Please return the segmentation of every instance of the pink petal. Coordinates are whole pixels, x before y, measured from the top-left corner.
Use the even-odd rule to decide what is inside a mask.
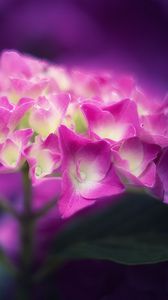
[[[95,203],[95,200],[87,200],[80,196],[80,194],[75,191],[73,186],[71,182],[67,173],[66,171],[63,175],[63,186],[62,188],[63,192],[61,197],[58,203],[58,208],[62,217],[65,218],[69,217],[75,213],[83,208],[87,207]]]
[[[141,135],[143,139],[144,133],[144,131],[148,133],[149,134],[148,138],[150,139],[150,135],[151,135],[154,142],[158,144],[162,147],[164,147],[168,146],[168,120],[167,116],[161,113],[162,114],[157,114],[153,115],[143,116],[141,120],[143,128],[142,131]]]
[[[12,78],[14,77],[10,78],[10,85],[11,89],[16,95],[18,98],[19,96],[26,97],[24,96],[36,98],[38,97],[48,88],[49,84],[49,79],[37,79],[37,81],[31,80],[20,78]]]
[[[161,149],[159,145],[153,144],[143,143],[144,158],[143,165],[144,170],[146,167],[150,162],[155,160]]]
[[[153,188],[155,187],[156,179],[156,167],[154,163],[152,162],[151,162],[140,176],[136,176],[132,173],[122,168],[118,168],[118,173],[119,171],[120,176],[126,184],[126,185],[130,185],[143,187]]]
[[[80,135],[76,134],[71,130],[66,127],[67,126],[61,125],[59,129],[59,138],[61,150],[63,154],[63,167],[67,168],[67,163],[75,154],[82,146],[86,145],[89,141],[89,140]]]
[[[14,107],[9,101],[7,97],[3,96],[4,97],[0,97],[0,107],[2,107],[10,111],[12,111]]]
[[[17,130],[12,134],[13,140],[14,140],[18,143],[21,143],[22,147],[25,147],[28,143],[33,135],[33,130],[29,128],[27,129],[23,129]]]
[[[67,109],[71,99],[70,94],[62,93],[58,94],[55,94],[54,96],[54,94],[50,96],[50,101],[53,103],[57,113],[60,118],[64,118],[63,117]]]
[[[113,167],[111,167],[109,171],[103,179],[99,181],[92,181],[84,183],[81,184],[80,191],[81,196],[87,199],[98,199],[112,196],[124,192],[125,188],[116,174]]]
[[[145,170],[149,163],[155,159],[160,150],[160,147],[154,144],[149,144],[141,142],[140,138],[134,137],[124,141],[120,148],[119,153],[123,159],[127,160],[129,164],[130,170],[130,172],[137,176],[138,176]]]
[[[129,99],[125,99],[109,106],[104,107],[103,110],[111,112],[111,113],[116,121],[122,121],[122,123],[131,123],[138,131],[140,127],[138,112],[137,111],[137,107],[135,102]]]
[[[11,114],[11,113],[12,112],[7,109],[3,107],[0,107],[0,129],[5,128],[3,127],[7,127]]]
[[[33,100],[29,98],[24,98],[20,99],[20,100],[15,107],[15,108],[11,115],[9,122],[10,129],[14,129],[18,124],[24,116],[29,109],[33,107],[34,103],[34,100]]]
[[[156,179],[156,166],[152,161],[147,167],[144,172],[143,172],[139,178],[140,180],[143,184],[144,185],[148,187],[154,187]]]
[[[88,179],[89,178],[93,180],[100,180],[104,178],[111,165],[111,150],[109,144],[104,141],[101,141],[93,143],[89,143],[81,148],[76,154],[75,159],[76,163],[79,167],[80,171],[86,171],[86,175]]]
[[[0,152],[0,160],[3,166],[7,168],[10,168],[15,169],[17,166],[21,158],[21,150],[18,145],[11,140],[12,139],[7,139],[3,145],[1,145]]]
[[[107,112],[103,112],[103,110],[94,104],[86,103],[84,103],[81,107],[88,121],[88,122],[92,129],[96,127],[102,122],[102,123],[106,122],[112,125],[114,124],[114,118],[111,113]]]
[[[43,147],[51,150],[52,151],[58,151],[59,153],[59,147],[58,136],[54,134],[50,134],[45,140],[43,143]]]
[[[51,147],[51,145],[46,143],[46,139],[45,141],[41,140],[39,136],[37,136],[34,143],[25,149],[24,154],[29,164],[30,172],[30,176],[33,182],[37,182],[35,181],[40,180],[45,176],[50,175],[60,167],[61,160],[61,156],[59,152],[58,153],[58,148]]]
[[[135,137],[133,138],[131,138],[123,142],[119,150],[119,153],[122,159],[128,161],[129,167],[130,172],[137,176],[141,174],[143,170],[142,169],[143,162],[144,160],[144,156],[143,145],[139,139]]]
[[[18,75],[18,76],[22,75],[28,78],[31,77],[31,71],[29,67],[25,57],[20,55],[19,53],[11,51],[6,51],[2,53],[1,58],[1,66],[2,70],[10,76],[14,75]]]
[[[33,186],[33,205],[35,209],[37,209],[48,203],[50,201],[55,199],[59,199],[61,192],[61,178],[49,177],[51,178],[44,178],[37,182]]]
[[[114,141],[119,141],[125,138],[127,138],[135,135],[136,134],[135,129],[132,124],[128,123],[120,122],[120,120],[116,121],[113,115],[108,111],[103,111],[100,107],[99,109],[96,105],[90,104],[82,104],[82,109],[88,121],[89,125],[90,131],[94,133],[101,138],[106,139],[108,139]]]

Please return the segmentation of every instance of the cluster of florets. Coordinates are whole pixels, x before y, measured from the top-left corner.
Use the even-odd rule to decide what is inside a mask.
[[[168,102],[150,99],[141,92],[131,77],[127,76],[119,76],[106,72],[87,72],[76,70],[68,70],[31,57],[21,55],[15,52],[5,52],[1,54],[0,65],[0,172],[14,172],[21,169],[26,160],[29,166],[29,175],[34,186],[37,182],[45,182],[48,178],[57,178],[57,183],[60,187],[60,195],[58,203],[59,212],[64,217],[69,216],[81,209],[105,198],[112,198],[116,195],[123,192],[129,186],[146,188],[166,201],[168,186],[166,178],[166,165],[168,141]]]

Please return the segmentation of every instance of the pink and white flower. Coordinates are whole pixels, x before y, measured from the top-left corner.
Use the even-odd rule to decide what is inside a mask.
[[[99,70],[95,71],[73,70],[55,65],[23,55],[13,51],[4,51],[0,58],[0,168],[0,172],[13,172],[20,169],[26,160],[29,165],[29,174],[33,185],[42,190],[42,185],[49,186],[51,181],[51,186],[57,185],[61,195],[57,205],[62,217],[68,217],[85,207],[89,206],[96,202],[113,196],[124,191],[124,185],[140,186],[149,190],[163,198],[162,191],[164,190],[164,199],[167,203],[167,193],[168,193],[166,172],[168,139],[168,97],[160,101],[141,91],[132,77]]]
[[[156,177],[156,165],[154,161],[159,153],[160,149],[158,145],[153,144],[149,144],[142,142],[138,137],[134,137],[126,140],[122,142],[120,146],[115,150],[113,148],[112,155],[112,159],[115,165],[121,176],[123,176],[128,183],[137,186],[143,186],[151,188],[155,185]]]
[[[8,99],[9,98],[3,97],[1,97],[0,100],[0,142],[3,142],[8,135],[14,131],[17,126],[19,127],[20,123],[19,125],[20,122],[33,105],[34,104],[34,100],[27,98],[23,98],[15,105],[11,104]]]
[[[0,172],[8,171],[12,170],[14,171],[21,167],[25,161],[24,156],[24,151],[30,141],[31,138],[34,132],[30,129],[23,129],[21,130],[17,130],[9,135],[6,139],[1,145],[0,143],[0,161],[1,165],[0,168]]]
[[[62,173],[63,187],[62,196],[59,202],[59,209],[63,217],[68,217],[82,208],[91,205],[101,198],[110,197],[124,191],[124,187],[120,181],[114,170],[114,168],[111,162],[111,151],[110,146],[107,142],[103,141],[92,142],[74,133],[64,126],[61,126],[59,132],[62,152],[63,156],[62,167]]]
[[[168,146],[168,119],[166,115],[162,113],[158,114],[156,114],[144,116],[141,119],[141,128],[142,126],[141,133],[141,138],[144,139],[149,142],[151,141],[156,144],[161,145],[159,146],[164,147]]]
[[[84,112],[89,125],[89,130],[92,137],[110,140],[114,143],[119,142],[124,139],[135,136],[136,134],[136,129],[134,125],[123,117],[123,119],[121,115],[121,114],[117,116],[111,113],[110,108],[109,109],[107,108],[104,110],[94,104],[82,104],[82,109]]]
[[[12,51],[4,51],[1,56],[0,62],[0,66],[3,73],[10,77],[30,78],[34,76],[35,74],[39,74],[45,68],[46,64],[44,61],[35,59],[32,57],[24,55],[19,54],[18,52]]]
[[[57,170],[60,165],[61,159],[61,155],[59,151],[58,144],[58,139],[56,135],[52,134],[51,134],[43,141],[40,136],[36,136],[34,143],[32,144],[25,150],[25,154],[30,168],[30,175],[33,181],[35,181],[53,173],[53,172]]]
[[[62,94],[51,94],[49,98],[43,97],[39,97],[34,105],[29,118],[29,123],[33,130],[42,137],[44,138],[48,136],[49,134],[54,133],[57,131],[58,127],[62,121],[64,117],[67,108],[70,101],[70,97],[69,94],[64,94],[60,93]]]

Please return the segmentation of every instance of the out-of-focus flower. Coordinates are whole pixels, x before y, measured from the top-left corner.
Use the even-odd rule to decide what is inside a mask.
[[[33,133],[31,129],[23,129],[21,130],[17,130],[9,135],[6,139],[3,144],[0,144],[0,160],[1,164],[0,171],[15,170],[22,166],[22,165],[24,161],[24,150],[26,147]]]
[[[113,114],[108,110],[103,110],[97,106],[92,104],[85,104],[81,107],[84,111],[88,121],[89,125],[90,135],[94,134],[94,135],[103,139],[107,139],[112,141],[113,142],[117,142],[122,140],[128,138],[135,136],[136,134],[135,128],[132,123],[124,120],[124,115],[122,118],[121,114],[116,116]]]
[[[11,217],[7,216],[1,216],[0,223],[0,248],[4,250],[6,252],[11,256],[15,255],[18,251],[20,243],[19,242],[19,233],[18,235],[19,230],[19,226],[18,222]]]
[[[26,157],[30,167],[30,174],[34,181],[39,178],[52,174],[53,171],[58,169],[60,162],[61,157],[58,148],[58,140],[56,135],[52,134],[47,137],[47,139],[43,141],[39,136],[36,137],[34,143],[25,150]]]
[[[58,127],[63,119],[64,116],[69,103],[69,95],[63,94],[57,94],[59,95],[52,94],[49,99],[48,99],[44,97],[39,97],[36,102],[30,115],[29,121],[30,125],[34,130],[35,132],[43,137],[47,137],[49,134],[54,133],[56,132]]]

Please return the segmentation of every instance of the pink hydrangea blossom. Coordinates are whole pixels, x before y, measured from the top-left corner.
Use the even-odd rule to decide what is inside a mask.
[[[40,136],[36,137],[34,142],[30,146],[25,149],[25,155],[29,164],[30,170],[30,175],[34,182],[35,181],[47,175],[51,175],[53,172],[57,170],[60,165],[61,157],[58,147],[58,139],[56,135],[52,134],[51,134],[43,141]]]
[[[167,201],[166,168],[167,163],[168,131],[168,117],[167,113],[168,97],[163,100],[153,99],[142,90],[131,76],[119,75],[105,70],[101,71],[86,71],[78,69],[70,69],[59,66],[12,51],[6,51],[1,54],[0,61],[0,78],[4,78],[0,84],[0,172],[14,172],[21,169],[26,160],[29,166],[29,175],[39,200],[39,190],[44,191],[43,186],[52,186],[52,190],[59,191],[57,210],[61,217],[68,217],[85,207],[92,205],[107,198],[113,199],[116,194],[123,193],[130,185],[134,187],[140,186],[148,190],[161,198],[164,189],[164,200]],[[45,202],[43,196],[41,201]]]
[[[0,172],[6,171],[9,170],[15,170],[22,166],[24,161],[24,150],[28,144],[34,132],[30,129],[23,129],[21,130],[17,130],[11,133],[0,146],[0,161],[1,165],[0,168]]]
[[[30,114],[29,121],[30,125],[36,133],[43,137],[47,137],[49,134],[54,133],[56,132],[58,127],[62,121],[66,112],[66,110],[70,101],[70,98],[68,94],[64,94],[60,93],[61,94],[51,94],[49,98],[43,97],[39,97],[34,104],[34,106]]]
[[[153,144],[149,144],[142,142],[138,137],[134,137],[126,140],[121,143],[117,150],[113,150],[112,153],[113,160],[116,167],[129,183],[142,186],[153,187],[156,181],[156,166],[154,162],[160,150],[160,146]]]
[[[92,142],[74,133],[65,127],[61,126],[60,129],[60,139],[63,156],[62,166],[63,178],[63,187],[62,196],[59,202],[60,211],[63,216],[66,217],[72,214],[80,209],[95,203],[95,201],[104,197],[108,197],[123,192],[124,188],[114,170],[111,160],[111,152],[110,145],[104,141]]]
[[[82,107],[88,121],[90,134],[94,134],[95,137],[98,137],[102,139],[106,139],[111,140],[114,144],[114,142],[118,142],[126,138],[132,137],[136,135],[136,131],[134,125],[130,122],[127,119],[125,122],[124,117],[122,117],[118,112],[117,116],[110,112],[110,110],[104,110],[93,104],[83,104]]]

